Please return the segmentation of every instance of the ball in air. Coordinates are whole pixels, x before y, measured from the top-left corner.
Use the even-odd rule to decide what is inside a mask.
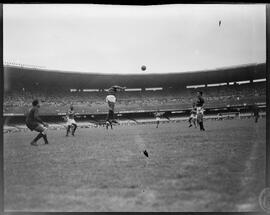
[[[141,70],[144,71],[146,70],[146,66],[144,64],[142,67],[141,65]]]

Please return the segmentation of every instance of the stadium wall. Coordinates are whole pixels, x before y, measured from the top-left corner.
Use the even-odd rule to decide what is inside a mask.
[[[217,116],[218,113],[227,114],[231,113],[235,114],[239,113],[243,114],[248,113],[253,113],[253,107],[251,104],[246,106],[236,106],[213,108],[209,108],[205,109],[205,115]],[[119,120],[131,120],[135,122],[140,119],[153,119],[154,117],[155,110],[141,110],[139,111],[124,111],[115,113],[115,118]],[[96,114],[77,114],[76,121],[81,122],[89,122],[97,124],[101,124],[105,122],[105,120],[107,113],[100,113]],[[4,114],[4,125],[20,125],[25,123],[25,116],[22,114]],[[161,108],[160,112],[164,112],[163,117],[168,119],[176,117],[188,117],[190,114],[190,109],[186,109],[162,110]],[[63,112],[62,114],[48,115],[43,115],[42,118],[45,121],[49,123],[57,123],[64,122],[64,118],[65,114]],[[258,107],[261,113],[266,111],[266,105],[259,105]]]
[[[250,80],[266,78],[266,64],[252,64],[250,65],[242,65],[234,67],[224,68],[220,68],[215,70],[199,71],[179,73],[171,73],[157,74],[149,74],[147,73],[138,75],[130,74],[121,75],[111,74],[105,74],[85,73],[48,70],[26,68],[10,66],[4,66],[4,75],[5,91],[19,90],[23,88],[27,90],[60,90],[64,91],[75,88],[76,89],[86,89],[91,88],[106,89],[114,85],[128,86],[130,88],[162,87],[165,88],[169,87],[178,88],[184,87],[188,85],[205,84]]]

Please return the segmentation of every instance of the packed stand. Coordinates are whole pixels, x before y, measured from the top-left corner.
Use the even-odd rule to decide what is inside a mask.
[[[194,100],[196,91],[199,90],[203,91],[205,100],[205,107],[220,107],[238,105],[245,105],[263,102],[266,101],[266,83],[252,83],[254,84],[232,85],[226,86],[206,87],[194,89],[184,89],[180,90],[172,89],[157,91],[127,92],[120,92],[117,96],[117,111],[131,111],[146,110],[169,109],[183,109],[190,108]],[[38,98],[42,103],[41,115],[42,114],[64,113],[72,103],[78,113],[95,113],[106,112],[107,107],[105,102],[106,92],[84,92],[54,91],[53,93],[49,92],[31,92],[21,90],[23,91],[5,92],[4,95],[4,113],[25,113],[30,108],[32,100]]]

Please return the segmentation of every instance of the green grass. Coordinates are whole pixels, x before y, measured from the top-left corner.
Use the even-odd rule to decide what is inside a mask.
[[[161,124],[159,129],[152,125],[119,126],[112,130],[107,131],[103,128],[79,129],[75,137],[65,137],[65,130],[49,130],[48,137],[51,145],[30,146],[29,142],[36,134],[29,131],[4,134],[4,163],[5,211],[259,211],[258,197],[260,192],[264,187],[265,155],[266,134],[265,119],[261,119],[257,125],[250,119],[241,120],[205,121],[206,133],[194,128],[187,128],[186,122]],[[149,160],[144,156],[142,152],[146,148],[149,153]]]

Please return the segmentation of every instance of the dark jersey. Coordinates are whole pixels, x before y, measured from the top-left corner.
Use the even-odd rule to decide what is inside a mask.
[[[34,129],[39,123],[43,123],[43,122],[39,117],[39,112],[37,107],[32,107],[29,111],[26,116],[26,124],[30,129]]]
[[[254,116],[258,116],[259,114],[259,108],[258,107],[254,107],[253,111],[254,115]]]
[[[69,110],[67,113],[67,117],[70,119],[74,119],[75,111],[73,110]]]
[[[109,111],[106,118],[107,121],[112,120],[114,120],[114,112],[111,110],[109,110]]]
[[[115,103],[111,102],[108,101],[108,105],[109,109],[110,110],[114,112]]]
[[[196,107],[202,107],[204,103],[204,99],[202,97],[198,97],[196,103]]]

